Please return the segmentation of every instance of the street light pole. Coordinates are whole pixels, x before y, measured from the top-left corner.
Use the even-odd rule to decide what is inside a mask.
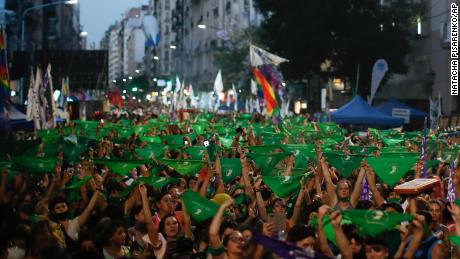
[[[62,4],[67,4],[74,5],[78,3],[78,1],[76,0],[64,0],[66,1],[51,2],[53,3],[44,4],[35,6],[28,8],[23,12],[22,17],[22,21],[21,28],[22,32],[21,37],[21,50],[24,51],[25,47],[25,18],[28,13],[32,11],[47,8],[45,7],[56,6]]]

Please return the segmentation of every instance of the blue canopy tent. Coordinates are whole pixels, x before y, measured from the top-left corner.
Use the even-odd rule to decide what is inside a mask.
[[[20,111],[13,105],[12,105],[9,112],[9,117],[7,121],[5,121],[3,110],[3,106],[1,107],[0,112],[0,128],[6,128],[11,130],[22,129],[33,129],[33,121],[27,121],[26,119],[26,115]]]
[[[429,116],[428,113],[423,112],[419,110],[412,108],[402,103],[395,99],[389,99],[389,100],[374,108],[390,116],[392,116],[392,112],[394,108],[399,109],[406,109],[410,110],[410,118],[418,119],[422,119]]]
[[[333,121],[339,124],[348,124],[368,126],[387,126],[398,127],[404,124],[404,120],[400,118],[394,118],[386,114],[375,109],[368,104],[364,99],[359,96],[357,96],[351,100],[351,101],[340,108],[336,111],[331,113],[332,121]]]

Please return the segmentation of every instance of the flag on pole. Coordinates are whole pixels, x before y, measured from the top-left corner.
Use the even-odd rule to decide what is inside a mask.
[[[426,178],[427,174],[426,165],[426,139],[427,121],[427,117],[425,117],[424,124],[423,132],[422,133],[422,137],[421,158],[423,165],[422,173],[421,177],[424,178]]]
[[[10,90],[11,90],[10,86],[8,69],[7,62],[6,42],[5,39],[4,29],[2,26],[0,29],[0,79],[1,89],[0,94],[1,98],[1,102],[5,104],[10,101]]]
[[[276,55],[269,52],[256,46],[251,44],[250,47],[250,56],[251,66],[255,67],[266,64],[272,64],[276,66],[284,62],[289,62],[289,60]]]
[[[257,81],[261,87],[262,89],[265,101],[266,109],[268,115],[272,114],[274,109],[278,106],[278,104],[276,100],[275,94],[271,86],[266,79],[258,69],[254,67],[253,70],[254,75]]]
[[[217,111],[220,105],[220,100],[219,95],[223,90],[223,83],[222,76],[220,68],[219,70],[214,83],[214,87],[213,89],[216,96],[216,106],[215,110]]]
[[[51,103],[50,107],[51,109],[49,114],[50,116],[50,120],[51,126],[53,129],[56,125],[55,112],[56,114],[56,102],[54,99],[54,95],[53,82],[51,72],[51,64],[49,64],[47,68],[47,73],[49,81],[49,89],[50,103]]]
[[[29,84],[28,95],[27,106],[26,117],[27,121],[32,121],[34,118],[34,107],[33,105],[35,100],[34,89],[35,82],[34,78],[33,69],[31,69],[31,75]]]
[[[455,186],[453,182],[453,178],[455,173],[454,163],[453,159],[450,163],[450,174],[448,182],[448,186],[447,201],[452,202],[454,202],[456,198]]]
[[[192,86],[190,83],[189,90],[189,94],[191,102],[190,103],[191,107],[196,108],[197,108],[197,100],[194,94],[194,91]]]
[[[257,84],[252,78],[251,81],[251,94],[257,96]]]
[[[372,72],[371,89],[371,94],[369,102],[370,105],[381,82],[385,75],[388,70],[388,66],[387,62],[383,59],[378,59],[374,64]]]
[[[227,91],[226,100],[226,106],[228,110],[230,108],[231,100],[231,91]]]
[[[430,103],[430,129],[432,130],[436,130],[438,127],[439,119],[441,116],[441,103],[440,94],[438,91],[438,96],[437,100],[430,97],[429,101]]]
[[[36,77],[34,81],[33,79],[33,87],[31,92],[29,88],[28,103],[28,109],[30,109],[30,113],[28,113],[29,117],[27,117],[31,120],[34,119],[34,130],[36,131],[41,129],[40,116],[40,110],[39,95],[40,87],[42,83],[41,75],[41,71],[37,66]],[[33,73],[32,76],[33,78]]]
[[[232,88],[234,93],[234,111],[238,111],[238,94],[237,92],[234,84],[232,84]]]
[[[61,93],[60,97],[60,101],[59,106],[63,108],[64,112],[67,112],[67,99],[69,95],[69,77],[67,77],[62,79]]]

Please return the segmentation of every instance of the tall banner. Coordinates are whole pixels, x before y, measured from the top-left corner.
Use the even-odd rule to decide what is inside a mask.
[[[223,83],[222,76],[220,68],[219,70],[215,80],[213,89],[216,96],[215,105],[215,111],[217,111],[220,105],[220,98],[219,94],[223,91]]]
[[[234,84],[232,84],[232,89],[234,93],[234,111],[238,111],[238,94]]]
[[[0,26],[0,82],[1,86],[0,93],[0,104],[5,104],[9,102],[10,98],[10,87],[9,76],[7,59],[6,44],[4,33],[4,28]],[[9,107],[6,104],[5,107]]]
[[[426,134],[427,128],[427,117],[425,117],[424,122],[424,126],[422,134],[422,141],[421,146],[422,144],[421,151],[421,158],[423,165],[421,178],[425,178],[427,177],[426,162],[426,142],[427,142],[426,138],[427,132]]]
[[[388,66],[387,62],[383,59],[378,59],[374,64],[372,72],[371,89],[371,94],[369,102],[370,105],[381,82],[385,75],[388,70]]]
[[[430,97],[430,129],[432,130],[436,130],[438,127],[439,123],[439,119],[441,116],[441,104],[440,93],[438,93],[438,97],[437,100]]]

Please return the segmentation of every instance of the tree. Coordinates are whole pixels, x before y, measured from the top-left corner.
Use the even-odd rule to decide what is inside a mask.
[[[370,90],[371,73],[374,62],[381,57],[388,61],[391,72],[402,73],[407,72],[407,67],[404,61],[405,56],[410,50],[410,30],[416,23],[416,17],[422,13],[422,6],[408,3],[404,0],[385,1],[392,3],[381,6],[379,0],[319,0],[256,0],[256,6],[265,17],[262,27],[264,42],[269,46],[271,51],[290,60],[281,66],[284,76],[288,79],[300,79],[309,77],[312,73],[327,76],[337,76],[355,79],[357,65],[360,64],[360,93],[367,95]],[[331,62],[332,69],[327,73],[321,72],[320,65],[327,60]]]

